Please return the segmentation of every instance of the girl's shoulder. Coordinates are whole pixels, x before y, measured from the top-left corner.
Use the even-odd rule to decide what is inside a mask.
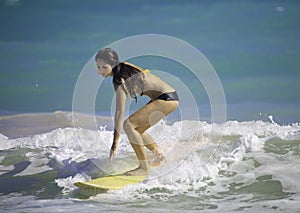
[[[124,80],[128,79],[128,78],[133,76],[137,74],[143,74],[147,72],[147,70],[145,70],[140,67],[135,65],[128,62],[120,62],[117,66],[113,68],[113,84],[116,86],[118,86],[122,84]]]
[[[144,69],[138,66],[128,62],[122,62],[123,66],[130,67],[128,68],[134,69],[138,71],[143,73],[147,73],[151,71],[147,69]]]

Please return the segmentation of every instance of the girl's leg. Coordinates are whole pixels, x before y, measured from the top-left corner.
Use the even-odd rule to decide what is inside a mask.
[[[157,144],[154,140],[148,133],[144,132],[142,135],[142,137],[143,143],[146,148],[152,152],[156,149],[157,149],[158,145]]]
[[[149,166],[147,161],[147,157],[146,153],[144,149],[144,145],[151,150],[157,149],[157,144],[152,140],[155,143],[144,144],[144,140],[147,143],[151,141],[150,136],[145,135],[143,136],[143,132],[150,127],[155,124],[164,117],[172,112],[176,109],[178,105],[178,101],[171,101],[157,100],[148,104],[136,112],[127,119],[125,120],[124,125],[124,129],[133,148],[136,154],[139,161],[140,165],[137,169],[127,172],[127,175],[146,175],[149,170]]]
[[[150,150],[153,154],[154,155],[152,159],[148,159],[149,163],[150,161],[150,166],[153,167],[159,166],[165,159],[165,157],[163,153],[160,148],[154,140],[148,133],[144,132],[142,135],[143,142],[145,147]]]

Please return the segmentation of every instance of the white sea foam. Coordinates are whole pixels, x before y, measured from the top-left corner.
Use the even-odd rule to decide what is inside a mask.
[[[55,181],[59,187],[63,188],[63,193],[66,194],[67,194],[72,191],[76,189],[77,187],[73,184],[76,182],[83,182],[87,181],[91,179],[88,175],[82,174],[77,174],[73,177],[71,176],[64,178],[56,179]]]
[[[284,159],[278,159],[278,156],[264,153],[265,143],[275,138],[286,141],[295,140],[300,140],[300,128],[298,124],[283,126],[273,123],[258,121],[243,122],[229,121],[224,124],[209,124],[205,122],[189,121],[182,121],[167,126],[163,121],[148,131],[157,141],[163,149],[167,158],[167,162],[159,168],[152,170],[147,181],[133,186],[129,186],[118,192],[113,191],[99,196],[103,199],[113,195],[116,200],[119,193],[124,192],[128,199],[147,196],[166,197],[184,193],[198,192],[205,193],[228,190],[229,184],[233,182],[243,182],[243,186],[248,185],[255,182],[257,177],[269,174],[281,182],[284,191],[291,192],[299,192],[300,188],[294,177],[299,176],[299,162],[292,153],[284,155]],[[10,139],[2,135],[0,137],[0,149],[4,150],[20,148],[26,148],[30,150],[25,157],[32,163],[27,168],[17,175],[25,175],[38,173],[52,169],[63,170],[63,175],[55,180],[58,186],[63,188],[63,193],[68,193],[76,188],[73,182],[91,179],[91,173],[112,173],[127,167],[133,166],[137,163],[126,136],[122,134],[119,148],[113,163],[108,163],[108,153],[113,135],[111,131],[99,131],[71,128],[55,129],[49,133],[39,134],[34,136],[15,139]],[[253,158],[253,155],[262,166],[256,169],[255,162],[251,159],[245,161],[244,157]],[[290,170],[288,165],[292,162],[295,169]],[[219,175],[223,173],[236,174],[231,176]],[[150,195],[145,192],[154,191],[160,189]],[[166,195],[161,195],[162,191],[166,191]],[[121,198],[126,200],[123,193]]]

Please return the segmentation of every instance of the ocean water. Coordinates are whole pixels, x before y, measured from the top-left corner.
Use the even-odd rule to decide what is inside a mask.
[[[241,2],[231,1],[221,2],[199,1],[151,1],[147,2],[133,1],[127,2],[115,0],[106,2],[55,0],[47,3],[35,0],[2,0],[0,6],[0,23],[1,27],[0,42],[0,92],[1,98],[0,109],[2,114],[16,114],[22,112],[52,112],[58,110],[71,111],[74,88],[77,80],[85,64],[99,49],[121,39],[136,35],[147,34],[159,34],[172,36],[188,43],[202,52],[214,68],[222,83],[226,97],[228,119],[240,121],[258,119],[267,120],[267,115],[273,115],[277,122],[286,124],[299,121],[300,92],[299,83],[300,27],[298,23],[300,3],[296,1],[253,1]],[[131,59],[140,66],[153,70],[159,70],[170,73],[180,79],[192,92],[204,119],[210,121],[209,101],[203,87],[190,73],[177,63],[158,57],[144,57]],[[103,101],[102,95],[110,100],[113,95],[110,80],[103,84],[103,90],[99,91],[94,110],[101,113],[110,111],[110,103]]]
[[[299,121],[300,117],[300,40],[300,2],[296,1],[162,1],[124,1],[118,0],[106,1],[54,0],[50,1],[28,0],[1,0],[0,5],[0,161],[0,211],[7,212],[109,212],[200,212],[297,212],[300,207],[299,165],[300,131]],[[145,182],[116,191],[86,191],[76,188],[72,183],[98,177],[136,166],[136,160],[127,138],[123,135],[117,155],[112,164],[108,163],[108,152],[112,139],[113,91],[110,80],[102,81],[95,99],[94,109],[96,115],[75,114],[80,123],[80,128],[73,123],[72,104],[76,83],[86,64],[98,50],[121,39],[144,34],[168,35],[188,43],[201,52],[213,67],[221,83],[226,100],[226,120],[217,123],[213,119],[210,98],[205,88],[186,67],[176,61],[156,56],[133,57],[129,61],[158,74],[163,72],[172,75],[173,85],[180,94],[185,94],[182,88],[187,90],[197,105],[190,111],[188,107],[193,104],[181,101],[180,109],[160,123],[148,130],[161,146],[167,157],[167,163],[153,170]],[[134,111],[149,100],[140,96],[137,103],[130,103],[129,111]],[[95,78],[100,78],[96,73],[96,67],[91,67],[91,74],[95,68]]]
[[[271,121],[270,122],[256,121],[229,121],[223,124],[211,124],[199,121],[180,121],[168,125],[162,121],[148,131],[160,145],[165,154],[167,161],[159,167],[152,169],[147,180],[135,185],[130,185],[121,190],[96,191],[92,190],[81,190],[74,186],[74,182],[87,180],[135,167],[137,163],[133,152],[125,135],[122,134],[119,148],[113,163],[108,163],[108,152],[113,133],[103,126],[99,131],[66,127],[28,137],[21,137],[12,139],[0,134],[0,150],[1,154],[0,171],[0,178],[1,208],[3,212],[56,212],[60,211],[69,212],[79,211],[90,212],[104,212],[108,211],[117,212],[197,212],[201,210],[205,212],[295,212],[299,211],[300,187],[298,179],[300,168],[300,125],[296,124],[283,126]]]

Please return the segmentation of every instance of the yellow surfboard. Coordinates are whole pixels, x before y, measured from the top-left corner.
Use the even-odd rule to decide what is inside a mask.
[[[73,184],[76,186],[85,189],[92,189],[113,190],[117,190],[121,189],[126,186],[130,184],[136,184],[141,182],[145,180],[147,176],[134,176],[116,175],[111,175],[113,176],[108,176],[95,179],[85,182],[77,182]]]

